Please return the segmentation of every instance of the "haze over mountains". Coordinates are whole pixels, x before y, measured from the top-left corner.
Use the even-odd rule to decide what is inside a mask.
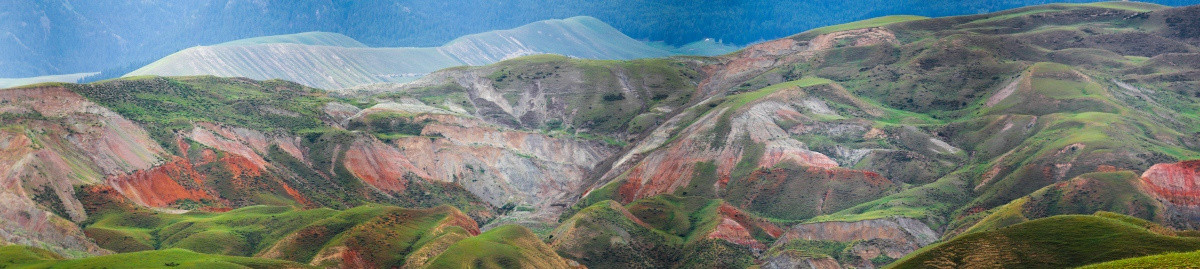
[[[333,90],[374,83],[391,82],[409,82],[434,71],[450,67],[468,65],[484,65],[519,56],[539,54],[556,54],[579,58],[621,60],[666,57],[677,53],[648,45],[628,37],[603,22],[591,17],[574,17],[561,20],[546,20],[508,30],[502,30],[464,36],[439,47],[419,48],[370,48],[348,37],[333,33],[314,32],[282,36],[262,37],[228,42],[212,46],[193,47],[173,54],[131,72],[125,76],[155,75],[168,76],[212,75],[227,77],[245,77],[257,79],[283,79],[297,82],[307,86]],[[732,48],[718,53],[733,52]]]
[[[1188,267],[1200,263],[1200,95],[1200,5],[1172,7],[1131,1],[1033,6],[978,15],[947,17],[889,16],[813,29],[720,55],[601,60],[555,55],[527,55],[491,63],[538,47],[614,55],[669,51],[618,35],[579,34],[583,26],[470,36],[440,48],[376,49],[341,34],[314,32],[252,38],[182,51],[179,55],[217,55],[193,59],[169,58],[147,68],[194,65],[220,71],[219,59],[243,73],[271,69],[333,74],[370,59],[355,52],[414,54],[480,64],[440,69],[407,83],[379,83],[335,91],[285,80],[208,76],[133,76],[86,84],[46,83],[0,90],[0,267],[32,268],[59,267],[442,268],[1035,268],[1120,268],[1137,265]],[[542,25],[588,24],[592,19],[581,17]],[[339,83],[365,77],[347,76],[303,83]],[[381,64],[359,74],[399,72]],[[292,53],[300,48],[321,54]]]

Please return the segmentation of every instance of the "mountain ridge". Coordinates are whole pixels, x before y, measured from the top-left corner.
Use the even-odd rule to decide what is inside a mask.
[[[210,75],[267,79],[278,78],[295,81],[314,87],[336,89],[372,83],[391,82],[408,82],[433,71],[459,65],[483,65],[518,56],[545,53],[552,53],[581,58],[622,60],[670,56],[672,52],[654,48],[632,39],[597,19],[582,16],[565,19],[540,21],[516,28],[469,35],[458,38],[439,47],[415,48],[373,48],[353,46],[324,46],[349,42],[302,44],[286,40],[302,37],[316,39],[312,34],[266,37],[229,42],[211,46],[194,47],[178,52],[131,72],[124,76],[155,75],[177,76]],[[341,38],[338,36],[326,37],[323,33],[321,38]]]

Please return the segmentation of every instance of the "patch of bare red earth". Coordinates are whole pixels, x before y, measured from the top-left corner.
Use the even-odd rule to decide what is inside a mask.
[[[136,171],[131,174],[114,176],[107,179],[108,184],[137,203],[153,207],[165,207],[184,199],[200,200],[205,199],[214,199],[204,189],[180,185],[178,180],[189,180],[201,185],[204,179],[202,175],[196,171],[192,163],[185,159],[176,157],[171,161],[159,166],[150,169]]]
[[[764,250],[767,246],[753,237],[751,229],[756,228],[761,229],[769,235],[776,238],[783,233],[783,230],[777,226],[767,221],[754,218],[741,211],[741,210],[727,204],[723,204],[717,209],[720,215],[721,221],[714,230],[706,236],[710,239],[720,239],[754,249],[759,250]]]

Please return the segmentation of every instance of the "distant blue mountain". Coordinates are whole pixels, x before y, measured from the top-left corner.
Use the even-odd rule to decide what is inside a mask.
[[[549,0],[388,0],[366,1],[336,0],[313,1],[269,0],[183,0],[161,1],[124,0],[88,1],[44,0],[0,0],[0,77],[19,77],[99,71],[106,69],[136,66],[191,46],[210,45],[245,38],[315,31],[339,33],[374,47],[423,47],[440,45],[462,35],[515,27],[536,21],[584,15],[596,17],[635,39],[658,41],[677,46],[708,38],[739,45],[782,37],[813,28],[891,14],[911,14],[931,17],[979,13],[1052,2],[1092,2],[1076,0],[1001,0],[967,1],[917,0],[899,1],[871,0],[855,1],[833,0],[797,1],[753,0],[690,0],[565,1]],[[1200,4],[1200,0],[1156,0],[1151,2],[1168,5]]]

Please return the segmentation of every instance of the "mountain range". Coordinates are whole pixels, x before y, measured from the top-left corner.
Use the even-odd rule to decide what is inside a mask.
[[[337,90],[305,86],[333,82],[205,76],[133,76],[85,84],[43,83],[0,90],[0,246],[0,266],[24,268],[123,266],[127,267],[376,268],[839,268],[1184,267],[1200,262],[1200,52],[1200,5],[1177,7],[1135,2],[1037,5],[987,14],[948,17],[890,16],[818,28],[718,55],[601,60],[553,55],[510,56],[469,50],[447,59],[481,59],[478,64],[440,69],[406,83],[376,83]],[[347,70],[341,67],[309,67],[348,50],[436,52],[446,48],[379,49],[330,32],[247,39],[182,51],[148,67],[203,64],[171,57],[256,48],[308,48],[312,54],[279,53],[297,62],[239,59],[228,69],[277,68]],[[592,51],[638,48],[666,51],[630,38],[585,46]],[[472,44],[470,36],[449,44]]]
[[[316,32],[245,39],[209,46],[193,47],[173,54],[131,72],[125,76],[155,75],[162,76],[183,76],[206,75],[260,79],[281,79],[298,82],[307,86],[333,90],[375,83],[394,82],[409,82],[434,71],[450,67],[469,65],[484,65],[519,56],[550,53],[579,58],[622,60],[663,57],[676,54],[669,50],[651,46],[628,37],[605,23],[590,17],[575,17],[567,19],[541,21],[509,30],[502,30],[464,36],[439,47],[421,48],[370,48],[348,37],[333,33]],[[718,54],[732,52],[733,48],[718,52]]]
[[[370,1],[326,0],[301,3],[283,0],[197,0],[163,1],[120,0],[106,1],[33,0],[13,0],[0,3],[0,33],[0,78],[14,78],[100,72],[105,79],[117,77],[157,59],[190,47],[215,44],[238,39],[316,31],[339,33],[355,38],[372,47],[436,47],[464,35],[513,28],[538,21],[585,15],[600,19],[638,40],[659,41],[676,47],[707,38],[738,46],[783,37],[812,28],[893,14],[907,14],[933,17],[974,14],[1055,2],[1050,0],[1022,0],[957,2],[914,0],[898,2],[877,0],[852,2],[831,0],[801,1],[741,1],[709,0],[697,1],[643,0],[571,2],[530,0],[508,1],[474,0],[445,1],[435,0],[388,0]],[[1151,2],[1175,6],[1195,4],[1194,0],[1155,0]]]

